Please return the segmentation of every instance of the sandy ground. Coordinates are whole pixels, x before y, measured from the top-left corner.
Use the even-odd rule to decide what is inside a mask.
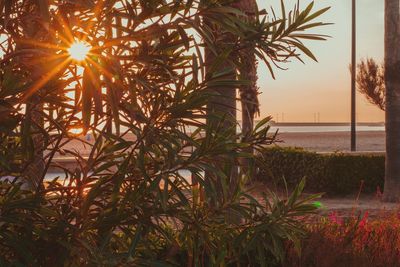
[[[280,146],[302,147],[307,150],[315,151],[319,152],[348,151],[350,150],[350,132],[317,132],[312,133],[278,133],[278,139],[282,141],[277,144]],[[368,151],[381,152],[385,151],[385,132],[364,131],[366,132],[358,132],[356,137],[357,151]]]
[[[400,210],[400,204],[396,203],[384,203],[379,199],[373,196],[364,196],[359,199],[343,198],[324,198],[320,200],[322,206],[320,212],[321,214],[325,214],[332,211],[338,211],[342,212],[346,214],[352,214],[356,215],[367,211],[374,217],[383,216],[389,213]]]
[[[301,147],[307,150],[322,152],[349,151],[350,149],[350,132],[313,132],[309,133],[301,132],[299,133],[279,133],[277,137],[277,145],[285,147]],[[357,132],[357,151],[361,151],[371,152],[369,151],[380,152],[385,151],[385,132],[364,131],[364,132]],[[71,151],[79,151],[79,154],[84,155],[88,155],[90,152],[90,146],[82,144],[82,142],[74,140],[67,144],[64,148]],[[127,140],[134,140],[134,137],[128,136]],[[88,140],[88,142],[93,142],[93,140]]]
[[[323,197],[314,201],[319,202],[320,207],[317,213],[322,216],[326,216],[333,212],[337,212],[339,216],[348,217],[356,217],[364,214],[368,212],[370,218],[377,219],[385,217],[389,217],[396,213],[400,213],[400,203],[385,203],[381,201],[381,197],[374,195],[365,195],[357,196],[357,193],[344,197]],[[255,182],[248,187],[248,193],[257,199],[262,203],[264,203],[263,196],[262,198],[263,192],[268,192],[268,187],[264,184],[259,182]],[[274,192],[279,195],[281,199],[285,199],[287,195],[281,192]],[[304,193],[303,196],[306,196],[310,194]]]
[[[278,140],[277,145],[284,147],[301,147],[307,150],[319,152],[332,152],[341,151],[346,152],[350,150],[350,132],[315,132],[307,133],[301,132],[299,133],[279,133],[277,138]],[[385,150],[385,133],[383,132],[371,131],[357,132],[357,151],[361,153],[366,152],[374,152],[383,153]],[[89,155],[91,148],[89,145],[84,145],[81,141],[74,140],[62,148],[76,153],[82,156],[86,156]],[[73,164],[74,158],[71,154],[61,155],[57,153],[54,161],[64,166]],[[134,136],[129,136],[127,140],[133,140]],[[89,143],[94,141],[89,139]]]

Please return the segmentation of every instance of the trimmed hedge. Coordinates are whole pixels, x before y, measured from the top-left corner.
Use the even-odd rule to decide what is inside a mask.
[[[263,166],[259,168],[257,175],[257,179],[270,185],[274,185],[280,188],[284,188],[285,180],[289,189],[293,187],[300,182],[303,177],[306,177],[307,181],[305,190],[309,192],[324,192],[329,195],[347,195],[353,193],[357,193],[360,189],[361,184],[363,184],[362,193],[372,193],[376,192],[378,187],[382,189],[384,180],[385,158],[383,155],[355,155],[339,153],[325,154],[320,154],[303,150],[298,148],[284,148],[274,147],[265,150],[259,159]]]

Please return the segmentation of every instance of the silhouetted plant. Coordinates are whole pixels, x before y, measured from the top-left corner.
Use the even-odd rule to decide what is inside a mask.
[[[359,92],[363,94],[367,99],[371,103],[375,105],[382,110],[385,110],[385,98],[386,94],[385,90],[384,71],[384,67],[379,65],[371,58],[363,60],[358,64],[357,83],[358,88]]]
[[[271,193],[262,201],[255,200],[242,189],[243,178],[232,183],[228,174],[229,168],[216,159],[235,163],[242,158],[254,159],[246,152],[249,148],[258,150],[274,142],[267,126],[269,118],[262,120],[251,133],[244,136],[222,126],[227,118],[218,114],[207,114],[206,106],[216,87],[225,86],[237,88],[249,81],[229,78],[231,70],[219,68],[220,64],[251,43],[255,43],[257,55],[270,64],[285,61],[291,56],[299,57],[298,50],[312,56],[299,40],[310,36],[301,34],[303,30],[324,24],[312,21],[327,9],[312,13],[312,3],[302,12],[292,13],[289,20],[261,16],[251,24],[241,20],[242,13],[217,1],[165,1],[16,1],[0,2],[1,21],[0,32],[4,38],[0,74],[0,169],[0,264],[10,266],[185,266],[251,265],[282,261],[284,255],[283,243],[290,239],[297,244],[303,230],[297,218],[314,212],[316,207],[308,202],[316,196],[299,199],[304,183],[300,184],[289,199],[281,200]],[[78,39],[93,46],[84,61],[72,60],[67,49]],[[224,43],[201,22],[205,18],[242,42]],[[217,56],[207,73],[203,59],[205,46]],[[43,143],[42,149],[44,168],[30,168],[37,160],[38,140]],[[72,157],[76,166],[67,168],[54,161],[55,157]],[[50,167],[63,173],[53,180],[47,179]],[[84,146],[89,152],[86,156],[78,148]],[[74,134],[73,129],[82,131],[84,135]],[[186,176],[185,171],[191,172],[191,179]],[[90,142],[84,137],[90,133]],[[204,173],[212,173],[208,179]]]

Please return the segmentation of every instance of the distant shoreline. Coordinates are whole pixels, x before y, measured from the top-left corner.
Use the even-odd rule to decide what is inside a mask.
[[[282,133],[278,133],[277,139],[283,141],[276,144],[285,147],[301,147],[309,151],[322,152],[332,152],[337,151],[348,152],[350,149],[350,132],[305,132],[301,133],[297,132],[284,132]],[[357,151],[364,152],[384,152],[386,148],[385,145],[385,131],[361,131],[357,133]]]
[[[268,125],[275,126],[316,126],[314,127],[323,126],[349,126],[352,124],[344,122],[343,123],[337,122],[339,123],[333,122],[324,122],[320,123],[310,122],[277,122],[271,121]],[[357,123],[357,126],[385,126],[385,122],[359,122],[361,123]]]

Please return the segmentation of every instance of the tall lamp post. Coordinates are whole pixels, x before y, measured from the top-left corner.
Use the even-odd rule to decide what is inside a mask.
[[[352,52],[351,75],[351,151],[356,151],[356,0],[352,0]]]

